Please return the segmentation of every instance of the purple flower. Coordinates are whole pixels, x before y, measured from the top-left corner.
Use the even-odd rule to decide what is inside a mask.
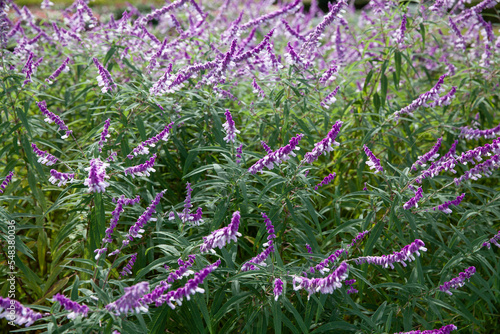
[[[0,189],[0,193],[3,193],[8,184],[10,183],[13,175],[14,175],[13,171],[10,171],[8,175],[7,175],[2,183],[1,182]]]
[[[369,167],[370,165],[370,169],[375,169],[375,173],[382,172],[383,172],[383,168],[380,163],[380,161],[372,152],[366,145],[363,146],[364,150],[364,151],[368,158],[368,162],[367,160],[366,163]]]
[[[453,331],[457,329],[457,327],[455,325],[451,324],[442,327],[438,329],[432,330],[427,330],[423,331],[417,330],[408,332],[404,332],[396,333],[394,334],[449,334]]]
[[[336,121],[332,128],[327,135],[323,140],[317,143],[312,151],[305,154],[304,159],[306,162],[311,164],[318,159],[321,154],[325,154],[325,156],[327,152],[333,151],[332,145],[335,146],[341,145],[337,142],[335,140],[338,134],[343,123],[342,121]]]
[[[247,271],[260,269],[259,268],[255,266],[257,265],[265,267],[266,265],[265,260],[269,257],[270,253],[274,251],[274,246],[272,245],[272,241],[270,241],[271,244],[260,253],[259,254],[243,264],[241,268],[242,271]]]
[[[322,182],[315,186],[315,190],[318,190],[319,187],[326,185],[333,181],[333,180],[336,176],[336,173],[332,173],[334,174],[329,174],[328,176],[324,178]]]
[[[158,49],[158,50],[151,58],[147,68],[149,74],[152,70],[154,70],[157,64],[157,58],[160,58],[162,55],[164,51],[168,41],[166,37],[163,42]],[[170,69],[171,71],[171,66]]]
[[[78,316],[80,315],[84,317],[86,317],[88,314],[89,309],[85,304],[81,305],[78,303],[73,301],[65,296],[58,293],[51,298],[55,302],[59,302],[60,305],[64,307],[65,310],[70,311],[71,311],[67,316],[68,319],[74,319]]]
[[[139,299],[139,303],[143,305],[150,304],[154,302],[160,298],[163,294],[165,291],[171,287],[172,286],[165,281],[160,281],[160,283],[155,287],[151,293],[146,294],[142,297]]]
[[[363,189],[364,191],[368,191],[367,186],[367,182],[364,183],[364,188]]]
[[[333,66],[324,72],[324,73],[319,80],[320,83],[325,84],[330,80],[335,80],[336,77],[333,75],[338,72],[338,68],[337,66]]]
[[[67,67],[68,63],[69,63],[70,59],[68,56],[59,67],[46,79],[46,81],[48,84],[52,84],[55,79],[64,71],[65,72],[69,72],[69,67]]]
[[[326,277],[322,278],[316,278],[310,279],[306,277],[294,276],[293,279],[293,289],[296,291],[302,289],[306,290],[308,293],[308,300],[310,295],[314,293],[319,292],[323,294],[332,294],[334,290],[339,288],[342,286],[342,282],[348,277],[347,273],[349,266],[346,262],[342,262],[339,267]]]
[[[454,40],[455,47],[459,50],[463,52],[466,48],[466,43],[460,31],[450,16],[449,19],[449,25],[452,31],[456,34],[456,38]]]
[[[329,93],[321,103],[321,106],[325,108],[327,108],[332,104],[336,102],[336,100],[335,96],[337,93],[340,87],[338,86],[330,93]]]
[[[136,175],[139,176],[150,176],[150,172],[155,172],[155,170],[153,167],[157,156],[155,153],[151,158],[144,163],[139,165],[133,166],[125,169],[124,172],[125,175],[131,175],[134,179]]]
[[[500,231],[497,231],[499,232],[490,239],[482,244],[482,247],[487,247],[489,250],[491,247],[491,243],[495,244],[496,246],[500,248]]]
[[[404,261],[410,261],[415,260],[414,254],[420,256],[420,251],[427,251],[427,250],[423,241],[419,239],[417,239],[410,244],[403,247],[400,252],[395,252],[391,255],[375,256],[371,256],[361,257],[354,259],[355,263],[358,265],[365,263],[380,265],[386,268],[389,266],[394,269],[393,263],[399,262],[405,267],[408,265]]]
[[[358,234],[352,241],[350,245],[350,247],[353,247],[357,242],[362,240],[370,231],[368,230],[358,233]]]
[[[40,164],[50,166],[54,164],[59,160],[56,157],[50,154],[46,151],[43,151],[39,149],[35,143],[32,143],[31,145],[33,149],[33,152],[39,157],[37,162],[42,163]]]
[[[132,268],[134,264],[137,259],[137,253],[135,253],[131,255],[131,258],[127,264],[120,273],[120,278],[121,278],[128,275],[128,274],[132,274]]]
[[[49,0],[43,0],[41,5],[41,9],[51,9],[49,8],[55,4]]]
[[[185,298],[190,301],[190,296],[196,293],[203,293],[206,291],[198,286],[203,283],[204,279],[212,272],[222,263],[220,259],[214,263],[204,268],[199,272],[195,273],[194,278],[189,280],[184,286],[176,290],[169,291],[167,294],[161,296],[154,302],[157,307],[165,303],[173,309],[177,306],[172,303],[176,302],[178,306],[182,305],[182,300]]]
[[[347,4],[344,0],[341,0],[331,7],[329,13],[324,16],[322,21],[309,33],[306,38],[306,42],[302,45],[301,52],[315,46],[327,27],[333,23],[338,19],[342,17],[342,13],[345,13],[344,6],[347,6]]]
[[[231,142],[235,143],[236,134],[240,133],[240,131],[235,128],[235,124],[232,118],[232,116],[229,110],[227,108],[225,114],[226,118],[226,122],[222,125],[227,134],[227,136],[223,138],[227,143]]]
[[[328,263],[334,264],[344,252],[347,256],[347,251],[344,249],[340,249],[338,250],[337,250],[329,256],[314,267],[310,267],[310,272],[313,273],[316,271],[321,272],[319,273],[324,274],[325,272],[329,272],[330,268],[327,268]]]
[[[452,294],[449,290],[452,288],[456,289],[463,286],[465,284],[465,280],[469,280],[471,277],[476,271],[475,267],[473,265],[465,270],[466,271],[460,273],[458,277],[456,277],[440,286],[439,289],[443,292],[447,293],[448,295],[452,295]]]
[[[276,17],[280,16],[292,11],[294,8],[301,4],[301,0],[295,0],[294,2],[280,9],[270,13],[261,16],[241,26],[241,30],[245,30],[253,26],[257,26]]]
[[[238,232],[240,221],[240,211],[235,211],[230,224],[226,227],[213,231],[210,235],[203,237],[204,241],[200,248],[200,252],[205,253],[209,251],[215,254],[214,248],[217,247],[220,249],[225,246],[227,242],[232,240],[237,243],[237,237],[241,236],[241,233]]]
[[[117,316],[122,315],[126,315],[130,311],[133,313],[147,312],[148,308],[147,304],[140,301],[140,298],[146,294],[149,290],[149,283],[145,281],[137,284],[130,287],[124,288],[124,294],[118,299],[110,304],[106,305],[106,309],[111,312],[114,312]]]
[[[122,195],[117,200],[113,197],[113,203],[116,203],[115,209],[112,212],[112,218],[110,221],[110,227],[105,230],[106,234],[102,241],[104,243],[111,243],[112,239],[111,237],[118,223],[119,218],[121,214],[124,210],[123,205],[133,205],[139,203],[141,197],[138,195],[133,199],[129,199]],[[98,259],[96,256],[96,260]]]
[[[299,134],[295,137],[293,137],[287,145],[267,155],[263,158],[259,160],[253,165],[249,169],[250,174],[255,174],[260,171],[262,173],[264,166],[271,170],[275,165],[278,166],[282,162],[290,159],[290,156],[297,156],[293,151],[299,149],[298,142],[302,139],[303,135]]]
[[[4,318],[18,325],[25,325],[25,327],[29,327],[36,321],[42,318],[42,314],[35,312],[29,308],[26,307],[17,301],[9,298],[4,298],[0,296],[0,319]]]
[[[261,144],[264,149],[268,154],[272,154],[273,152],[273,150],[269,147],[265,141],[261,141]]]
[[[108,131],[110,124],[110,119],[108,118],[105,122],[102,133],[101,132],[100,140],[98,144],[99,150],[99,152],[102,152],[102,148],[104,144],[110,136],[108,132]]]
[[[466,127],[461,127],[460,129],[461,131],[460,136],[461,138],[465,138],[466,140],[484,138],[488,139],[489,138],[495,138],[495,137],[500,135],[500,124],[494,128],[490,129],[482,130],[477,130],[472,128]]]
[[[275,301],[277,301],[280,295],[281,296],[283,292],[283,282],[280,278],[276,278],[274,282],[274,287],[273,292],[275,297]]]
[[[106,253],[108,249],[105,247],[106,248],[96,249],[94,251],[95,254],[96,252],[95,259],[97,262],[101,256]]]
[[[424,167],[426,166],[426,162],[429,161],[433,161],[439,157],[438,151],[441,145],[442,140],[441,136],[431,150],[422,156],[419,156],[416,162],[412,165],[411,169],[416,171],[417,169],[417,165]]]
[[[72,132],[73,131],[69,130],[69,129],[61,118],[48,110],[47,106],[45,101],[41,101],[36,103],[40,110],[46,117],[44,121],[50,124],[54,122],[56,124],[59,126],[59,129],[66,132],[64,136],[60,137],[63,139],[67,139]]]
[[[139,18],[135,21],[134,25],[139,26],[143,26],[147,24],[147,22],[148,22],[154,19],[159,19],[160,17],[168,12],[178,8],[188,1],[189,0],[177,0],[156,10],[149,14],[145,16]]]
[[[241,163],[242,155],[243,154],[242,150],[243,144],[239,144],[241,145],[237,148],[236,149],[236,159],[237,157],[236,162],[237,164]]]
[[[393,33],[394,43],[399,45],[397,46],[402,46],[404,41],[405,34],[406,28],[407,19],[406,14],[403,14],[401,24],[400,29]]]
[[[152,218],[153,213],[156,213],[156,207],[166,191],[165,189],[157,194],[155,198],[147,209],[146,209],[133,226],[131,226],[125,240],[123,241],[123,245],[126,245],[135,238],[142,238],[141,233],[144,233],[143,227],[147,224],[147,222],[152,220],[156,220],[156,218]]]
[[[433,208],[434,212],[437,209],[443,212],[448,214],[452,213],[451,209],[449,209],[449,206],[452,205],[458,206],[461,202],[465,196],[465,193],[463,193],[457,197],[453,200],[452,201],[448,201],[438,206]]]
[[[468,180],[468,179],[477,180],[483,176],[488,177],[492,175],[492,171],[498,169],[500,166],[500,155],[496,154],[492,158],[487,160],[483,163],[478,165],[471,169],[467,171],[459,178],[455,178],[454,181],[457,187],[461,182]]]
[[[167,141],[170,133],[170,131],[173,125],[173,122],[172,122],[166,126],[165,127],[161,132],[145,141],[141,143],[135,148],[132,150],[133,155],[131,154],[127,155],[128,158],[131,159],[135,156],[140,155],[144,155],[149,154],[149,150],[147,146],[151,147],[155,147],[157,142],[161,141],[159,140]]]
[[[276,238],[274,226],[273,226],[272,222],[265,213],[262,212],[261,214],[264,219],[265,225],[266,223],[266,228],[268,235],[267,239],[270,245],[272,242],[272,240]],[[266,244],[263,245],[266,246]]]
[[[180,259],[178,259],[179,267],[180,265],[179,269],[169,274],[166,281],[169,283],[173,283],[176,280],[180,279],[180,278],[189,276],[195,273],[191,270],[188,269],[193,266],[196,256],[191,254],[192,255],[188,255],[188,261],[185,262]]]
[[[178,83],[174,84],[175,80],[173,82],[170,76],[173,67],[172,63],[170,63],[164,73],[158,80],[158,81],[153,84],[149,91],[151,95],[162,95],[170,92],[174,92],[182,87]],[[176,89],[172,89],[173,86],[178,86],[174,88]],[[151,61],[155,61],[154,59]],[[187,80],[187,78],[184,79]]]
[[[302,36],[289,25],[287,21],[282,19],[281,21],[284,26],[285,26],[285,30],[292,36],[303,42],[307,41],[306,40],[306,38]]]
[[[414,207],[418,208],[418,202],[423,196],[423,192],[421,187],[419,187],[415,193],[415,196],[413,197],[407,202],[403,205],[404,210],[408,210]]]
[[[442,90],[441,85],[443,84],[446,74],[441,76],[436,84],[432,89],[427,92],[422,94],[416,99],[406,107],[394,113],[394,120],[398,121],[399,117],[404,114],[409,114],[411,115],[414,110],[421,106],[427,106],[426,102],[429,100],[435,100],[433,101],[439,100],[439,94]]]
[[[254,78],[252,82],[252,87],[254,88],[252,92],[255,94],[257,94],[262,98],[266,97],[265,96],[265,94],[261,87],[259,86]]]
[[[191,184],[187,183],[186,189],[187,193],[184,206],[184,210],[180,213],[177,214],[183,223],[189,222],[194,225],[198,225],[204,222],[202,218],[203,213],[201,208],[198,208],[196,214],[190,214],[190,208],[193,206],[191,202],[191,195],[192,191]],[[170,211],[169,216],[169,220],[175,220],[175,213]]]
[[[84,181],[84,185],[89,187],[88,192],[105,192],[105,190],[110,184],[104,180],[110,178],[106,174],[106,169],[110,164],[103,162],[98,158],[90,160],[90,167],[84,169],[89,172],[88,178]]]
[[[305,244],[305,246],[307,250],[308,253],[311,254],[313,253],[312,249],[309,244]]]
[[[310,63],[298,54],[293,47],[289,41],[287,45],[288,51],[288,53],[284,55],[286,62],[290,65],[299,65],[305,68],[306,70],[310,65]]]
[[[53,169],[50,170],[51,177],[49,179],[49,183],[50,181],[53,185],[54,184],[59,181],[58,185],[59,187],[66,184],[70,180],[74,179],[75,175],[74,173],[62,173],[57,171]]]
[[[99,74],[97,77],[98,85],[103,88],[101,89],[102,93],[105,93],[117,87],[112,78],[110,74],[104,66],[99,62],[97,58],[93,57],[93,61],[98,70]]]
[[[349,286],[351,287],[347,290],[347,294],[358,293],[359,291],[352,286]]]

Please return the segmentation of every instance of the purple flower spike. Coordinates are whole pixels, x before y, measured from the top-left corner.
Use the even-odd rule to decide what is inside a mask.
[[[293,289],[296,291],[302,289],[306,290],[308,293],[308,300],[313,293],[319,292],[323,294],[332,294],[334,290],[339,288],[342,286],[342,282],[348,277],[347,273],[349,266],[346,262],[342,262],[339,267],[326,277],[322,278],[318,278],[310,279],[306,277],[294,276],[293,281]]]
[[[367,231],[369,230],[358,233],[358,234],[352,241],[350,245],[350,247],[352,247],[359,241],[363,240],[364,238],[370,231]]]
[[[52,297],[52,301],[59,302],[61,306],[63,306],[65,310],[70,311],[71,311],[67,316],[68,319],[74,319],[78,316],[80,315],[84,317],[86,317],[88,314],[89,309],[85,304],[81,305],[62,295],[58,293]]]
[[[130,167],[125,169],[124,172],[125,175],[131,175],[134,179],[135,177],[136,176],[150,176],[150,172],[155,172],[155,170],[153,167],[157,156],[155,153],[151,158],[144,163],[139,165]]]
[[[421,187],[419,187],[416,192],[414,197],[413,197],[407,202],[403,205],[404,210],[408,210],[412,208],[413,207],[418,208],[418,202],[423,196],[423,192]]]
[[[60,187],[65,184],[69,181],[71,182],[70,180],[74,179],[75,175],[74,173],[62,173],[57,171],[53,169],[50,170],[51,177],[49,179],[49,183],[50,181],[53,185],[54,184],[59,181],[58,186]]]
[[[269,147],[265,141],[261,141],[261,144],[264,149],[268,154],[272,154],[273,152],[273,150]]]
[[[103,249],[98,249],[94,250],[94,253],[96,253],[95,258],[96,261],[98,261],[101,256],[106,253],[108,249],[106,248],[101,248]]]
[[[112,212],[112,218],[110,221],[110,227],[105,230],[106,234],[102,241],[104,243],[112,243],[112,235],[118,223],[119,218],[121,214],[124,210],[123,205],[133,205],[139,203],[141,197],[138,195],[133,199],[128,199],[123,195],[117,199],[113,198],[113,203],[116,203],[115,209]]]
[[[98,144],[99,150],[99,152],[102,152],[102,148],[105,142],[107,142],[107,138],[111,137],[110,136],[108,132],[110,124],[110,119],[108,118],[105,122],[102,133],[101,132],[100,140]]]
[[[440,286],[439,289],[443,292],[447,293],[448,295],[452,295],[452,294],[449,290],[452,288],[456,289],[463,286],[465,284],[465,280],[469,280],[471,277],[476,271],[475,267],[473,265],[465,270],[466,271],[460,273],[458,277],[456,277]]]
[[[426,166],[426,162],[429,161],[433,161],[439,157],[438,151],[441,145],[442,141],[442,137],[441,136],[431,150],[422,156],[419,156],[416,162],[412,165],[411,169],[416,171],[417,169],[417,165],[424,167]]]
[[[242,265],[241,270],[244,271],[256,270],[259,269],[256,265],[262,266],[264,267],[268,265],[265,262],[268,257],[269,257],[270,253],[274,251],[274,246],[272,245],[272,241],[270,241],[271,245],[270,245],[260,253]]]
[[[265,213],[261,213],[261,214],[264,219],[264,223],[265,222],[268,235],[267,239],[269,243],[269,244],[273,242],[271,241],[276,238],[274,226],[273,226],[272,222]],[[266,246],[266,244],[263,245]]]
[[[306,38],[306,41],[301,48],[301,52],[315,46],[327,27],[333,23],[337,20],[342,17],[342,13],[345,12],[344,8],[348,4],[343,0],[341,0],[331,7],[329,13],[324,16],[322,21],[318,24]]]
[[[301,4],[301,0],[295,0],[294,2],[280,9],[270,13],[266,14],[255,19],[241,26],[241,30],[245,30],[251,27],[260,25],[261,24],[272,19],[285,14],[292,11],[293,10],[298,6]]]
[[[319,80],[320,83],[325,84],[330,80],[332,81],[336,79],[337,78],[333,75],[338,72],[338,68],[337,66],[333,66],[326,71],[324,73]]]
[[[131,159],[135,156],[149,154],[149,149],[147,146],[151,147],[155,147],[156,145],[160,140],[167,141],[169,137],[171,128],[172,128],[173,124],[173,122],[172,122],[166,126],[165,127],[161,132],[145,141],[141,143],[135,148],[133,149],[132,154],[127,155],[128,158]]]
[[[147,224],[148,221],[156,220],[156,218],[152,218],[152,214],[156,212],[156,207],[160,202],[161,199],[166,191],[164,190],[157,194],[155,198],[147,209],[143,213],[138,219],[136,223],[130,228],[125,240],[123,242],[124,245],[126,245],[135,238],[142,238],[142,233],[144,233],[143,227]]]
[[[243,154],[242,150],[243,144],[239,144],[241,145],[237,148],[236,149],[236,159],[237,157],[236,162],[237,164],[241,163],[242,155]]]
[[[338,260],[340,256],[344,253],[347,255],[347,251],[344,249],[340,249],[338,250],[337,250],[328,257],[314,267],[310,267],[310,272],[313,273],[316,271],[321,272],[319,273],[324,274],[325,272],[329,272],[330,270],[327,266],[329,262],[333,264]]]
[[[253,93],[258,95],[259,97],[264,98],[265,96],[265,94],[261,87],[260,87],[256,81],[255,77],[252,82],[253,91],[252,91]]]
[[[51,9],[49,8],[55,4],[49,0],[43,0],[41,5],[41,9]]]
[[[363,146],[365,154],[367,155],[369,160],[365,162],[369,167],[370,165],[370,169],[375,169],[375,173],[382,172],[383,172],[383,168],[380,163],[380,161],[372,152],[366,145]]]
[[[147,304],[140,301],[140,298],[146,294],[149,290],[149,282],[141,282],[125,289],[124,295],[114,302],[106,305],[106,309],[111,312],[114,312],[117,316],[121,315],[125,315],[129,312],[134,313],[147,312],[148,308]]]
[[[58,160],[56,157],[50,154],[46,151],[43,151],[38,148],[35,143],[30,144],[32,145],[33,151],[39,158],[37,162],[50,166],[56,163]]]
[[[139,299],[139,303],[143,305],[150,304],[157,301],[163,294],[165,291],[171,287],[172,286],[165,281],[160,281],[160,283],[155,287],[151,293],[146,294],[142,297]]]
[[[395,32],[393,36],[394,43],[398,45],[398,46],[402,46],[404,41],[405,34],[406,28],[407,19],[406,14],[403,14],[401,24],[400,29]]]
[[[48,84],[52,84],[55,79],[63,72],[69,72],[69,67],[67,67],[68,63],[69,63],[70,59],[68,56],[59,67],[46,79],[46,81]]]
[[[304,159],[306,162],[311,164],[318,159],[321,154],[325,154],[325,156],[327,152],[333,151],[332,145],[335,146],[341,145],[337,142],[335,140],[338,134],[343,123],[342,121],[336,121],[332,128],[327,135],[323,140],[317,143],[312,151],[305,154]]]
[[[436,84],[432,89],[427,92],[422,94],[416,99],[406,107],[398,111],[396,111],[393,115],[396,122],[402,114],[407,114],[412,115],[413,111],[415,111],[418,107],[423,106],[429,106],[425,103],[429,100],[437,101],[440,99],[439,95],[442,91],[441,85],[443,85],[446,74],[441,76]]]
[[[60,137],[63,139],[67,139],[72,132],[73,131],[69,130],[69,129],[61,118],[48,110],[47,106],[45,101],[41,101],[36,103],[40,110],[46,117],[44,121],[50,124],[53,123],[57,124],[59,127],[59,129],[66,132],[64,136]]]
[[[405,261],[410,261],[415,260],[414,254],[420,257],[420,251],[427,251],[427,250],[423,241],[419,239],[417,239],[410,244],[403,247],[400,252],[395,252],[391,255],[375,256],[371,256],[361,257],[354,259],[355,263],[358,265],[365,263],[380,265],[386,268],[389,266],[394,269],[393,263],[400,262],[405,268],[407,265]]]
[[[232,241],[237,242],[237,237],[241,236],[241,233],[238,232],[240,221],[240,211],[235,211],[230,224],[226,227],[213,231],[210,235],[203,237],[204,241],[200,248],[200,252],[205,253],[209,251],[215,254],[214,248],[217,247],[220,249],[225,246],[228,241]]]
[[[492,175],[493,170],[500,168],[500,155],[496,154],[492,158],[487,160],[483,163],[479,164],[473,168],[467,171],[459,178],[454,179],[456,186],[459,186],[461,182],[463,182],[469,179],[476,180],[484,176],[488,177]]]
[[[112,78],[110,74],[104,66],[99,62],[97,58],[93,57],[93,61],[98,70],[99,74],[97,77],[98,85],[103,88],[101,89],[102,93],[105,93],[117,87]]]
[[[434,212],[437,209],[443,212],[448,214],[452,213],[452,210],[448,208],[451,204],[452,205],[458,206],[461,202],[465,196],[465,193],[463,193],[457,197],[453,200],[452,201],[448,201],[438,206],[433,208]]]
[[[322,182],[320,182],[317,186],[316,184],[315,190],[318,190],[319,187],[326,185],[333,181],[333,180],[336,176],[336,173],[332,173],[334,174],[329,174],[328,176],[324,178]]]
[[[273,292],[275,297],[275,301],[277,301],[280,295],[281,296],[283,292],[283,282],[280,278],[276,278],[274,282],[274,287]]]
[[[484,243],[483,242],[482,247],[487,247],[489,250],[491,247],[491,243],[495,244],[496,246],[500,248],[500,231],[497,231],[499,232],[490,239]]]
[[[185,286],[173,291],[170,291],[166,294],[159,297],[155,302],[155,306],[160,306],[166,302],[173,310],[177,306],[173,304],[175,301],[178,306],[182,305],[183,298],[190,300],[190,296],[196,293],[203,293],[206,291],[198,286],[203,283],[204,279],[212,272],[222,263],[220,259],[212,264],[204,268],[199,272],[195,274],[193,279],[188,280]]]
[[[325,108],[331,107],[329,106],[337,101],[336,100],[335,96],[337,93],[340,87],[341,86],[337,86],[331,93],[329,93],[321,103],[321,106]]]
[[[299,149],[298,142],[302,139],[303,135],[299,134],[295,137],[293,137],[287,145],[267,155],[263,158],[259,160],[253,165],[249,169],[250,174],[255,174],[260,171],[262,173],[264,168],[273,169],[275,165],[278,166],[282,162],[290,159],[290,156],[297,156],[293,151]]]
[[[228,143],[231,142],[235,143],[236,135],[237,134],[241,132],[235,128],[235,124],[232,118],[232,116],[229,110],[227,108],[225,114],[226,118],[226,122],[222,125],[227,134],[228,135],[222,139]]]
[[[84,169],[89,172],[88,178],[84,181],[84,185],[89,187],[88,192],[100,192],[104,193],[106,189],[110,184],[104,180],[110,178],[106,174],[106,169],[110,164],[103,162],[98,158],[90,160],[90,167]]]
[[[313,253],[312,249],[309,244],[305,244],[306,249],[309,254],[312,254]]]
[[[179,265],[179,269],[169,274],[166,281],[169,283],[172,283],[177,280],[183,277],[186,277],[191,275],[195,273],[191,270],[188,269],[193,266],[196,256],[191,254],[192,255],[188,255],[188,261],[185,262],[180,259],[178,261]]]
[[[461,132],[459,137],[464,138],[467,140],[484,138],[488,139],[493,138],[500,135],[500,124],[494,128],[490,129],[482,130],[477,130],[472,128],[466,127],[462,127],[460,128]]]
[[[135,253],[131,255],[131,258],[125,267],[124,267],[122,272],[120,272],[120,278],[122,278],[127,275],[132,274],[132,268],[134,264],[137,259],[137,253]]]
[[[449,334],[453,331],[458,329],[457,328],[455,325],[451,324],[442,327],[438,329],[432,330],[427,330],[423,331],[417,330],[408,332],[404,332],[396,333],[394,334]]]
[[[4,298],[0,296],[0,319],[5,318],[11,320],[14,324],[21,325],[25,325],[25,327],[29,327],[36,321],[42,318],[42,314],[35,312],[29,308],[26,307],[14,299]]]

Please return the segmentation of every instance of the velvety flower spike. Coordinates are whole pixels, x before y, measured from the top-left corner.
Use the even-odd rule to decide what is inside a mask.
[[[408,210],[414,207],[418,208],[418,202],[423,196],[423,191],[421,187],[419,187],[415,193],[415,196],[413,197],[407,202],[403,205],[404,210]]]
[[[50,170],[51,177],[49,178],[49,182],[53,183],[54,185],[57,181],[59,187],[66,184],[70,180],[74,179],[75,175],[74,173],[62,173],[57,171],[53,169]]]
[[[487,247],[489,250],[491,247],[492,242],[495,245],[500,248],[500,231],[497,231],[499,232],[490,239],[482,244],[482,247]]]
[[[273,292],[275,297],[275,301],[277,301],[280,295],[281,296],[283,292],[283,282],[280,278],[276,278],[274,282],[274,287]]]
[[[426,166],[426,162],[429,161],[433,161],[439,157],[438,151],[441,145],[442,139],[443,138],[439,138],[435,145],[433,146],[431,150],[422,156],[419,156],[416,162],[412,165],[411,169],[416,171],[417,169],[417,165],[424,167]]]
[[[110,74],[104,66],[100,63],[98,59],[94,57],[93,61],[98,70],[99,74],[97,77],[98,85],[103,88],[101,89],[102,93],[105,93],[111,90],[116,88],[116,85],[113,80]]]
[[[453,331],[458,329],[457,328],[456,326],[452,324],[441,327],[442,328],[431,330],[426,330],[422,331],[418,330],[406,332],[402,332],[396,333],[394,334],[449,334]]]
[[[361,257],[354,259],[355,263],[359,265],[365,263],[380,265],[386,268],[389,266],[394,269],[393,263],[400,262],[405,268],[407,265],[405,261],[410,261],[415,260],[414,254],[420,257],[420,251],[427,251],[427,250],[423,241],[419,239],[417,239],[410,244],[403,247],[400,252],[395,252],[391,255],[375,256],[371,256]]]
[[[317,143],[312,151],[305,154],[304,159],[306,162],[311,164],[318,159],[321,154],[325,154],[325,156],[327,152],[333,151],[333,146],[337,146],[341,145],[337,142],[335,140],[338,134],[343,123],[342,121],[336,121],[332,128],[327,135],[323,140]]]
[[[174,123],[172,122],[166,126],[165,127],[161,132],[145,141],[141,143],[135,148],[133,150],[130,154],[126,156],[131,160],[134,156],[150,154],[149,153],[149,149],[147,146],[151,147],[155,147],[156,145],[160,140],[167,141],[169,137],[170,133],[170,131]]]
[[[89,309],[85,304],[81,305],[79,303],[75,302],[61,294],[58,293],[52,297],[52,301],[59,302],[61,306],[63,306],[65,310],[70,311],[71,311],[67,316],[68,319],[74,319],[78,316],[81,316],[86,317],[88,313]]]
[[[453,200],[452,201],[448,201],[438,206],[433,208],[434,212],[437,209],[443,212],[448,214],[452,213],[452,210],[448,208],[451,204],[452,205],[458,206],[461,202],[465,196],[465,193],[463,193],[457,197]]]
[[[290,156],[296,156],[294,150],[299,150],[298,143],[302,138],[303,136],[302,134],[298,134],[295,138],[294,136],[287,145],[267,155],[263,158],[259,160],[253,165],[249,169],[250,174],[255,174],[258,172],[263,172],[264,166],[271,170],[276,166],[282,162],[290,159]]]
[[[136,176],[150,176],[150,172],[155,172],[155,170],[153,167],[157,156],[155,153],[151,158],[144,163],[139,165],[130,167],[125,169],[124,172],[125,175],[131,175],[134,179],[135,177]]]
[[[382,172],[383,172],[383,168],[380,163],[380,158],[379,160],[365,144],[363,147],[364,151],[368,158],[368,162],[367,160],[366,163],[370,168],[371,169],[375,169],[375,173]]]
[[[296,276],[293,277],[293,289],[296,291],[302,289],[306,290],[308,293],[308,299],[314,293],[319,292],[323,294],[332,294],[334,290],[339,288],[342,286],[342,282],[348,277],[347,273],[349,266],[346,262],[342,262],[333,272],[326,277],[322,278],[318,278],[310,279],[306,277]]]
[[[98,144],[99,150],[99,152],[102,152],[102,148],[105,142],[106,144],[108,138],[110,137],[109,133],[110,119],[108,118],[105,122],[103,129],[103,130],[101,133],[100,140]]]
[[[98,158],[90,160],[90,167],[84,169],[89,172],[88,178],[84,181],[84,185],[89,187],[88,192],[100,192],[104,193],[106,188],[111,184],[104,180],[109,178],[106,173],[106,168],[109,167],[109,164],[102,161]]]
[[[5,318],[11,320],[14,315],[13,323],[27,327],[31,326],[34,322],[42,318],[42,314],[35,312],[29,308],[24,306],[16,300],[0,297],[0,319]]]
[[[45,101],[39,101],[41,102],[36,102],[36,103],[40,110],[40,111],[47,117],[43,120],[49,124],[54,123],[58,125],[60,130],[65,131],[65,135],[64,135],[60,138],[65,139],[69,137],[69,136],[72,132],[66,125],[59,116],[51,112],[47,109],[47,105]]]
[[[38,158],[37,162],[42,163],[40,164],[50,166],[52,165],[56,163],[57,163],[58,159],[54,156],[45,151],[40,150],[35,143],[30,144],[32,145],[33,151],[38,157]]]
[[[334,174],[329,174],[328,176],[324,178],[322,182],[315,186],[315,190],[318,190],[319,188],[320,187],[329,184],[331,182],[332,182],[336,175],[336,173],[332,173]]]
[[[226,118],[226,122],[222,125],[227,134],[223,139],[223,140],[227,142],[227,143],[232,142],[234,143],[236,138],[236,134],[240,133],[240,131],[236,129],[232,116],[229,110],[227,108],[225,114]]]
[[[237,237],[241,236],[241,233],[238,232],[240,221],[240,215],[239,211],[234,212],[234,213],[230,224],[226,227],[213,231],[210,235],[203,237],[204,242],[200,247],[200,252],[205,253],[209,251],[216,253],[213,249],[217,247],[221,249],[221,248],[225,246],[227,242],[231,241],[237,242]]]
[[[465,271],[460,273],[458,277],[456,277],[449,281],[444,283],[444,284],[439,287],[441,291],[447,293],[448,295],[452,295],[452,294],[449,290],[452,288],[456,289],[463,286],[465,283],[465,281],[470,279],[472,275],[476,272],[476,270],[474,266],[468,267]]]
[[[117,315],[125,315],[129,312],[134,313],[147,312],[148,308],[147,304],[141,302],[139,299],[149,291],[149,282],[141,282],[137,284],[130,287],[124,288],[124,294],[117,300],[107,305],[106,304],[106,309],[111,312],[113,312]]]
[[[7,175],[2,183],[1,182],[0,189],[0,193],[3,193],[5,189],[11,181],[13,175],[14,175],[13,171],[10,171],[8,175]]]

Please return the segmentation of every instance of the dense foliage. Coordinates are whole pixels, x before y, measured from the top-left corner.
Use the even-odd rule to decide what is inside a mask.
[[[496,0],[486,0],[471,7],[463,1],[401,2],[372,0],[359,12],[342,0],[330,5],[327,14],[318,9],[316,0],[306,9],[300,0],[275,4],[271,1],[213,1],[179,0],[145,13],[130,5],[119,18],[92,8],[83,0],[59,10],[44,0],[37,14],[10,1],[0,0],[1,54],[0,135],[2,280],[0,306],[3,329],[55,333],[263,332],[414,333],[493,333],[498,329],[500,305],[500,189],[498,181],[500,162],[499,88],[500,40],[495,36]]]

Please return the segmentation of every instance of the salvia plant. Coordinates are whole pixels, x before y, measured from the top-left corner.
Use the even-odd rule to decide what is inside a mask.
[[[45,0],[26,8],[20,1],[0,0],[1,105],[0,118],[1,285],[0,308],[2,331],[49,333],[435,333],[497,333],[500,320],[500,89],[500,41],[498,0],[416,1],[370,0],[361,9],[352,2],[285,1],[176,0],[135,7],[130,4],[113,11],[83,0],[65,6]]]

